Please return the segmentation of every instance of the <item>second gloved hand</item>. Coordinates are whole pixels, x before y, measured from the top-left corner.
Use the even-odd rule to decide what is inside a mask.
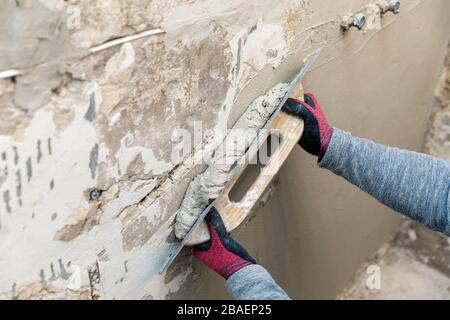
[[[317,156],[320,161],[324,155],[330,142],[333,132],[333,128],[329,126],[328,122],[316,98],[313,94],[305,94],[304,98],[305,101],[294,99],[288,99],[282,110],[290,114],[296,115],[304,120],[304,129],[303,134],[299,142],[299,144],[304,150],[313,155]]]
[[[193,255],[207,266],[221,275],[226,279],[239,270],[256,262],[239,243],[230,236],[219,214],[213,206],[212,208],[205,218],[206,223],[207,222],[210,234],[210,240],[205,243],[195,246]]]

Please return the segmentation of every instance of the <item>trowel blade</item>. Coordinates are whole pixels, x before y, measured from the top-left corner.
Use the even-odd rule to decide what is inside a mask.
[[[163,273],[171,264],[185,245],[187,241],[196,229],[202,222],[209,211],[214,205],[214,201],[205,208],[199,216],[194,224],[184,238],[178,242],[171,244],[168,250],[169,252],[166,259],[162,263],[159,273]],[[287,91],[283,98],[280,102],[277,108],[267,123],[271,121],[281,109],[284,104],[291,95],[299,83],[304,77],[311,67],[315,62],[320,54],[322,48],[319,48],[304,60],[302,67],[294,78],[290,83]]]
[[[300,70],[295,77],[291,82],[285,95],[282,100],[281,100],[275,113],[280,110],[287,100],[292,94],[293,92],[309,70],[316,61],[321,52],[321,48],[319,48],[306,58]]]

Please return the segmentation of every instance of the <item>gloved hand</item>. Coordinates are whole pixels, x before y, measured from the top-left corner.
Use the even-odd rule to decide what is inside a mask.
[[[207,222],[210,234],[210,240],[202,244],[196,245],[193,250],[194,256],[210,268],[218,273],[226,279],[239,270],[251,264],[256,264],[256,262],[238,242],[231,238],[225,227],[224,223],[216,209],[213,207],[204,219]]]
[[[329,126],[326,118],[316,98],[313,94],[304,94],[305,101],[289,98],[282,109],[284,111],[302,118],[304,121],[304,131],[299,143],[302,148],[309,153],[318,157],[320,161],[324,155],[330,142],[333,132],[333,128]]]

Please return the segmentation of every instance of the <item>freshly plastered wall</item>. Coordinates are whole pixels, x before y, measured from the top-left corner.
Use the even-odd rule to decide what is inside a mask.
[[[0,298],[146,299],[227,297],[223,280],[193,261],[186,249],[166,273],[157,274],[171,236],[173,216],[191,179],[205,168],[197,159],[200,151],[214,145],[214,134],[231,126],[252,100],[277,83],[289,81],[305,56],[317,48],[323,48],[321,57],[304,81],[305,88],[316,93],[333,125],[379,142],[414,150],[420,150],[450,29],[450,14],[447,0],[403,0],[400,15],[388,14],[364,32],[353,29],[344,34],[339,27],[341,16],[364,7],[371,1],[297,1],[216,1],[163,0],[157,1],[39,1],[3,0],[0,9],[0,193]],[[351,277],[356,267],[390,237],[397,225],[398,217],[389,210],[331,173],[318,169],[312,157],[296,148],[280,173],[265,202],[236,234],[258,261],[266,267],[293,298],[333,298]],[[176,128],[195,134],[200,124],[202,135],[185,146],[190,152],[182,157],[172,155],[181,145],[173,136]]]

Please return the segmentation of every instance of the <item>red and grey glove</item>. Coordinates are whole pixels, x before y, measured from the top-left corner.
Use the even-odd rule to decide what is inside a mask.
[[[283,107],[283,111],[298,116],[304,120],[304,129],[303,134],[299,142],[299,144],[304,150],[313,155],[318,156],[319,160],[320,161],[324,155],[330,142],[333,132],[333,128],[329,126],[328,122],[323,112],[321,107],[316,98],[313,94],[305,94],[304,101],[289,98]]]
[[[195,246],[193,250],[194,256],[210,268],[218,273],[226,279],[239,270],[251,264],[256,264],[256,262],[238,242],[232,238],[226,230],[225,226],[219,214],[213,206],[212,208],[205,218],[206,223],[207,222],[210,234],[210,240],[202,244]]]

